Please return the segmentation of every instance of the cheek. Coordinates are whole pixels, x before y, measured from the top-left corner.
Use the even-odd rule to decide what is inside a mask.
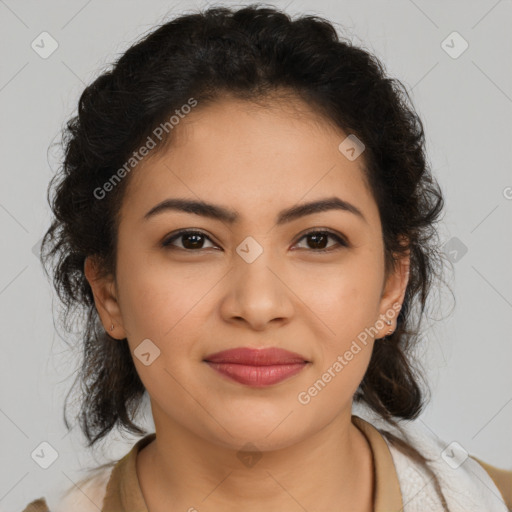
[[[307,278],[301,278],[299,291],[300,297],[306,297],[305,303],[311,308],[330,330],[331,337],[335,339],[335,343],[343,343],[374,323],[378,317],[382,279],[382,272],[379,261],[372,252],[368,251],[352,255],[345,260],[327,270],[309,273]]]
[[[132,253],[118,263],[118,276],[119,300],[125,326],[134,343],[145,338],[154,339],[157,344],[165,343],[185,328],[190,329],[192,324],[197,327],[201,301],[205,300],[218,278],[210,278],[195,265],[182,266],[159,261],[157,264],[140,254]]]
[[[316,414],[327,415],[324,411],[333,411],[337,407],[342,407],[350,400],[362,381],[371,357],[374,343],[373,332],[370,328],[378,318],[378,308],[380,293],[380,276],[378,272],[357,272],[352,268],[350,272],[343,271],[325,281],[323,289],[309,294],[307,304],[322,321],[323,332],[317,332],[318,340],[316,348],[317,362],[314,377],[305,388],[301,389],[304,399],[303,403],[310,401]]]

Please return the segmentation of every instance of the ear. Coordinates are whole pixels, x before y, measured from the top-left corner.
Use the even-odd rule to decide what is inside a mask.
[[[84,266],[84,273],[93,293],[95,305],[105,330],[111,337],[118,339],[123,339],[127,337],[123,324],[122,316],[115,290],[115,281],[113,276],[106,277],[101,275],[99,261],[93,256],[89,256],[85,259]],[[113,323],[114,329],[110,330]]]
[[[384,320],[384,326],[376,336],[376,339],[382,338],[388,335],[396,329],[396,320],[403,303],[406,290],[409,279],[410,263],[410,250],[408,250],[405,255],[396,260],[394,268],[388,276],[384,284],[380,304],[380,314],[379,319]],[[386,320],[391,320],[391,325],[386,324]]]

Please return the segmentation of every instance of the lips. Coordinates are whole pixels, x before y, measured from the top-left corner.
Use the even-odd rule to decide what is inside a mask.
[[[271,386],[289,378],[299,373],[311,363],[302,355],[275,347],[261,349],[239,348],[222,351],[207,356],[204,360],[211,368],[229,380],[253,387],[260,387]]]
[[[213,363],[228,363],[255,366],[283,365],[309,362],[305,357],[299,354],[275,347],[259,349],[243,348],[244,347],[226,350],[209,355],[203,360]]]

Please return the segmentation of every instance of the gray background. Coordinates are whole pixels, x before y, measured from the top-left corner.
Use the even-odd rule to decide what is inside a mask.
[[[422,0],[370,1],[287,0],[273,3],[293,13],[319,14],[346,28],[344,34],[382,59],[389,73],[405,83],[425,124],[431,166],[445,194],[447,204],[441,234],[454,260],[454,278],[450,282],[457,302],[445,291],[434,298],[442,301],[440,321],[428,320],[420,353],[432,388],[432,400],[419,420],[447,443],[457,441],[470,453],[503,468],[512,469],[512,232],[512,140],[511,1],[429,1]],[[33,252],[50,221],[45,188],[58,167],[60,152],[48,149],[51,143],[59,140],[59,131],[75,110],[80,93],[107,64],[164,17],[205,6],[205,2],[123,1],[28,1],[0,0],[0,95],[2,134],[0,217],[2,248],[0,272],[0,310],[2,331],[0,369],[0,426],[1,432],[0,511],[21,510],[25,504],[39,496],[49,497],[80,477],[79,469],[123,456],[137,439],[111,435],[102,451],[89,452],[77,427],[68,435],[62,420],[63,399],[74,378],[75,359],[55,331],[51,304],[58,312],[58,304]],[[58,459],[45,471],[29,455],[45,440],[58,451]],[[45,30],[59,43],[56,52],[43,60],[30,45]],[[470,45],[457,59],[447,54],[441,43],[456,30]],[[459,40],[450,45],[460,49]],[[152,430],[150,417],[145,425]]]

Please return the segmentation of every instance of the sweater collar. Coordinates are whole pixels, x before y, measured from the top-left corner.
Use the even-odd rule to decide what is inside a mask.
[[[356,415],[352,415],[352,422],[365,436],[371,448],[374,465],[374,512],[398,512],[402,510],[402,498],[398,479],[392,456],[386,441],[377,429],[369,422]],[[126,455],[115,464],[110,475],[102,508],[102,512],[114,510],[129,510],[133,512],[148,512],[147,507],[140,486],[136,470],[136,461],[138,452],[156,438],[156,433],[152,433],[139,440]]]

